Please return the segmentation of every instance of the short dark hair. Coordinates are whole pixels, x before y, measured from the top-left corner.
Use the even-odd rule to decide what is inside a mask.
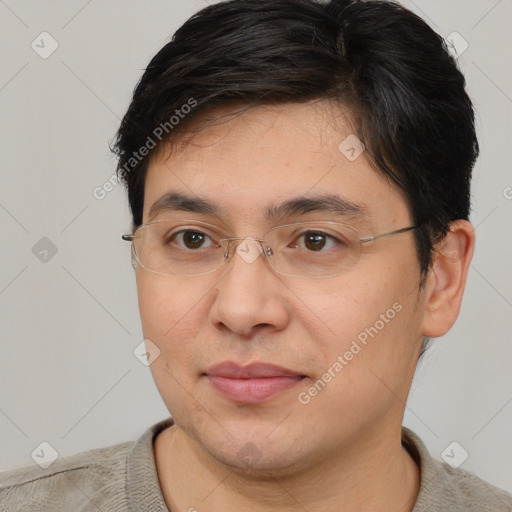
[[[118,157],[117,174],[126,183],[134,228],[142,223],[145,176],[152,153],[164,143],[178,138],[179,130],[172,129],[187,112],[187,121],[214,107],[232,104],[274,104],[327,99],[347,107],[353,116],[355,132],[366,148],[366,153],[373,165],[401,189],[408,204],[413,223],[418,226],[415,236],[421,271],[424,276],[431,263],[433,245],[447,233],[450,221],[468,218],[470,206],[470,184],[472,168],[478,155],[473,106],[465,90],[465,80],[444,42],[422,19],[395,2],[380,0],[361,1],[355,0],[231,0],[211,5],[192,16],[150,62],[134,91],[133,98],[116,135],[112,149]]]

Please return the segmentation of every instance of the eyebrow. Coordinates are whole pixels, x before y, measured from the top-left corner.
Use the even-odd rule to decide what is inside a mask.
[[[175,192],[171,192],[164,195],[156,201],[154,202],[149,211],[149,220],[152,220],[156,216],[161,213],[169,211],[181,211],[197,213],[220,217],[220,208],[213,203],[204,199]]]
[[[367,208],[363,205],[334,194],[327,194],[308,197],[297,197],[267,208],[265,215],[266,221],[273,221],[295,215],[301,215],[318,212],[325,212],[348,217],[361,217],[367,214]],[[221,217],[222,212],[219,206],[212,202],[196,196],[191,196],[176,192],[170,192],[158,199],[151,207],[149,213],[149,220],[164,212],[180,211]]]

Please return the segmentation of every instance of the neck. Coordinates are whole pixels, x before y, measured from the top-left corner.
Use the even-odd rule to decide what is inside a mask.
[[[268,472],[249,473],[225,465],[211,457],[199,444],[175,424],[161,433],[155,441],[155,458],[162,491],[168,508],[173,512],[204,510],[219,512],[227,510],[288,512],[300,510],[345,511],[367,512],[376,510],[410,512],[413,508],[419,489],[419,469],[401,443],[400,430],[376,437],[374,432],[366,439],[358,438],[357,446],[352,442],[350,449],[335,449],[332,456],[304,469],[272,474]]]

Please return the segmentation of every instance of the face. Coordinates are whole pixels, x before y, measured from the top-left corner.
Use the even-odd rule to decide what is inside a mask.
[[[303,468],[343,455],[349,458],[363,441],[378,442],[399,429],[422,338],[423,295],[419,288],[420,272],[412,231],[363,244],[360,260],[348,273],[326,278],[294,277],[273,273],[263,255],[249,262],[235,251],[230,261],[214,272],[199,276],[160,275],[136,266],[139,303],[144,335],[160,349],[160,356],[150,365],[157,387],[177,426],[205,453],[234,468],[281,472]],[[169,218],[195,219],[218,227],[227,237],[260,237],[277,225],[306,221],[335,221],[356,227],[361,237],[376,235],[412,225],[408,206],[399,191],[371,167],[364,154],[350,159],[337,147],[353,132],[346,118],[326,103],[252,108],[239,117],[202,129],[185,148],[155,157],[148,168],[144,200],[144,222]],[[297,198],[316,198],[332,194],[361,207],[357,214],[322,210],[288,212],[286,216],[269,219],[265,214],[270,209]],[[164,209],[150,219],[151,206],[170,192],[208,201],[217,207],[216,213]],[[267,381],[256,381],[264,375],[243,374],[244,369],[258,363],[275,365],[262,369]],[[217,374],[214,367],[225,362],[234,363]]]

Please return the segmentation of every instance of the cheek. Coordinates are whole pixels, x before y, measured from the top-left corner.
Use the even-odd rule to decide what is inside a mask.
[[[385,314],[399,298],[401,294],[387,279],[374,279],[353,275],[345,275],[331,281],[322,283],[322,293],[308,294],[304,291],[297,294],[309,309],[318,319],[317,324],[323,324],[329,334],[326,339],[333,349],[341,350],[367,328],[379,320],[381,314]],[[308,324],[306,317],[303,317],[303,326],[307,328]],[[318,330],[312,333],[313,339],[318,338]],[[394,310],[390,310],[389,316],[394,315]]]
[[[137,277],[140,314],[144,338],[150,339],[158,348],[160,352],[159,356],[150,366],[155,381],[166,403],[171,396],[177,397],[181,394],[180,385],[188,389],[192,386],[200,365],[200,359],[206,336],[204,332],[209,324],[204,312],[208,298],[207,288],[193,286],[189,283],[178,283],[174,280],[152,275],[142,271]],[[164,397],[163,393],[170,393],[170,397]]]
[[[205,324],[199,311],[207,299],[204,292],[189,283],[179,283],[175,280],[151,274],[143,270],[137,270],[137,285],[140,313],[144,337],[149,339],[158,347],[160,354],[150,366],[154,381],[163,401],[177,423],[185,424],[192,419],[200,416],[202,409],[198,402],[189,398],[193,393],[200,365],[198,362],[201,352],[198,347],[201,343],[201,329]]]
[[[139,308],[144,336],[153,340],[157,343],[165,344],[171,340],[190,340],[199,330],[204,322],[199,319],[203,313],[209,298],[209,286],[200,285],[189,278],[187,281],[151,274],[143,270],[137,270],[137,287]]]
[[[420,330],[420,312],[417,306],[419,277],[413,265],[402,267],[396,264],[381,268],[373,273],[370,269],[366,272],[341,277],[328,283],[322,294],[309,297],[308,305],[329,328],[329,334],[324,337],[318,336],[318,332],[309,332],[320,353],[326,354],[321,362],[326,371],[341,359],[341,365],[336,366],[334,373],[345,376],[332,387],[338,393],[345,393],[351,385],[357,386],[361,394],[373,394],[383,387],[375,375],[383,377],[392,388],[401,386],[409,377],[414,368],[418,349],[421,343]]]

